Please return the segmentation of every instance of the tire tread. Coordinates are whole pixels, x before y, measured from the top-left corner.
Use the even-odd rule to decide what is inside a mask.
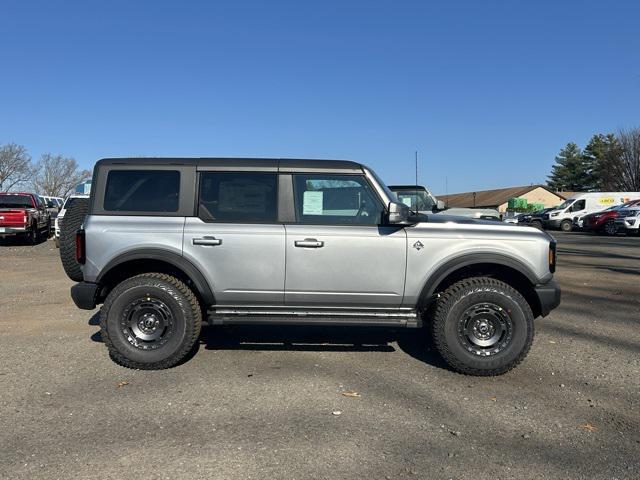
[[[499,280],[489,277],[470,277],[453,284],[443,292],[438,300],[431,324],[432,336],[435,348],[450,367],[459,373],[476,376],[495,376],[503,374],[514,368],[525,358],[529,351],[533,340],[534,331],[533,326],[533,316],[530,306],[521,294],[511,286]],[[528,331],[525,346],[516,358],[505,365],[491,369],[476,368],[465,363],[455,356],[449,347],[445,334],[445,324],[449,313],[454,304],[453,300],[467,288],[487,287],[501,291],[516,302],[523,308],[525,316],[531,323],[531,327]]]
[[[171,275],[160,273],[144,273],[129,278],[115,287],[106,298],[100,312],[100,329],[101,337],[108,349],[112,360],[124,367],[133,369],[148,370],[158,370],[170,368],[180,363],[191,351],[199,338],[202,322],[202,311],[199,301],[191,289],[184,283]],[[107,320],[112,304],[125,288],[130,286],[131,281],[139,280],[144,281],[149,279],[160,280],[169,284],[181,293],[186,299],[194,319],[194,326],[189,337],[184,339],[180,349],[164,360],[151,363],[143,363],[131,360],[117,350],[109,336],[107,325]],[[126,283],[130,285],[123,286]]]

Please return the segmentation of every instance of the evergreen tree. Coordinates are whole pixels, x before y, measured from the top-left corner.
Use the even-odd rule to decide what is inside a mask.
[[[619,142],[614,134],[596,134],[591,139],[583,152],[584,160],[588,167],[591,173],[591,184],[596,190],[605,191],[614,191],[620,189],[620,176],[619,174],[622,150]]]
[[[592,181],[592,174],[589,162],[586,161],[580,149],[577,144],[570,142],[563,148],[555,158],[556,164],[552,167],[552,171],[548,178],[547,185],[552,189],[559,191],[587,191],[593,188]]]

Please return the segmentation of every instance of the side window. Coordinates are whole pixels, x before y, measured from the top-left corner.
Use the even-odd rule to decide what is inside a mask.
[[[207,222],[245,223],[271,223],[277,221],[277,173],[206,172],[201,174],[200,180],[199,203],[198,214],[201,219]]]
[[[296,218],[299,223],[318,224],[336,224],[377,225],[381,223],[383,212],[383,206],[364,177],[355,175],[294,175],[294,187]]]
[[[108,174],[105,190],[104,203],[104,210],[109,211],[134,212],[177,212],[179,207],[180,172],[169,170],[111,170]]]
[[[574,203],[571,209],[572,212],[577,212],[585,209],[586,202],[583,198],[583,200],[579,200]]]

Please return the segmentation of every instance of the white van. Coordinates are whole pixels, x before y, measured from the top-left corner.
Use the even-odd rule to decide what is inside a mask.
[[[591,192],[587,193],[577,193],[568,199],[555,209],[544,214],[543,219],[543,224],[544,228],[553,228],[568,232],[573,229],[573,218],[580,218],[588,214],[604,210],[607,208],[625,203],[631,200],[640,199],[640,192]]]

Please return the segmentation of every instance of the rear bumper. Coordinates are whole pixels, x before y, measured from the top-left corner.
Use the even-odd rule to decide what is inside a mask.
[[[535,287],[535,291],[539,301],[541,309],[541,316],[546,316],[554,309],[560,305],[561,299],[561,290],[556,281],[552,279],[548,283],[540,284]]]
[[[96,307],[96,299],[99,287],[99,285],[95,283],[85,282],[81,282],[71,286],[71,296],[76,306],[81,309],[92,310]]]
[[[26,227],[0,227],[0,235],[7,235],[22,234],[27,232],[28,231]]]

